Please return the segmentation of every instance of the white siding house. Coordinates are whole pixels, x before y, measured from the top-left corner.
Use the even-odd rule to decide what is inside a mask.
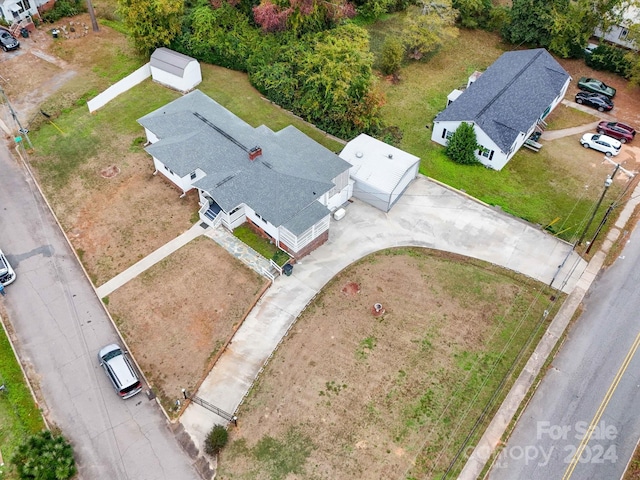
[[[561,101],[566,93],[571,77],[549,53],[543,49],[506,52],[441,112],[435,117],[431,139],[435,142],[446,146],[448,140],[462,122],[470,123],[474,128],[479,146],[475,157],[487,167],[497,170],[501,170],[536,129],[542,128],[543,122],[548,115]]]
[[[0,0],[0,16],[9,23],[16,23],[28,17],[39,16],[38,7],[47,4],[51,0]]]
[[[164,47],[155,50],[150,59],[151,73],[153,80],[161,84],[181,92],[187,92],[193,90],[202,80],[201,70],[199,62],[195,59]]]
[[[230,230],[246,222],[270,238],[278,246],[296,258],[304,256],[327,240],[331,212],[351,197],[353,182],[349,181],[349,164],[292,126],[274,132],[264,125],[253,128],[197,89],[190,93],[139,119],[146,132],[148,143],[145,149],[152,157],[155,168],[184,193],[197,188],[201,207],[200,219],[213,226],[221,225]]]
[[[411,181],[417,177],[420,159],[417,157],[369,136],[363,133],[346,144],[339,156],[351,164],[350,175],[354,181],[353,196],[385,212],[389,211],[409,185]]]
[[[629,28],[633,25],[640,23],[640,8],[630,5],[625,8],[619,18],[617,24],[613,25],[604,33],[601,28],[595,28],[594,35],[611,43],[630,49],[638,49],[634,42],[628,40]]]

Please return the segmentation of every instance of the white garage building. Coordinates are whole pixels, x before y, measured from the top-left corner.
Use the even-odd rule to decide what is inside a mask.
[[[415,156],[369,136],[365,134],[361,134],[346,145],[340,154],[340,158],[351,163],[350,176],[354,181],[353,196],[387,213],[401,196],[413,179],[417,178],[420,159]]]
[[[166,86],[184,93],[191,91],[202,81],[201,69],[199,63],[196,59],[164,47],[155,50],[150,59],[151,74],[154,81]]]

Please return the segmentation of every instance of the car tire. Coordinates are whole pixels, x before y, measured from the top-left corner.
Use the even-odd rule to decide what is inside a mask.
[[[596,109],[600,112],[604,112],[604,108],[600,106],[601,107],[599,107]]]
[[[605,152],[605,154],[607,157],[611,157],[612,155],[612,153],[610,152]]]
[[[576,103],[581,104],[583,103],[582,99],[576,99]]]
[[[625,144],[627,141],[627,139],[625,138],[620,138],[619,141],[623,144]]]
[[[597,133],[603,135],[601,134],[605,134],[604,130],[600,129],[599,130],[598,128]]]
[[[585,149],[589,149],[590,147],[588,143],[583,143],[582,145]]]
[[[2,48],[4,52],[7,52],[8,51],[6,46],[3,45]]]

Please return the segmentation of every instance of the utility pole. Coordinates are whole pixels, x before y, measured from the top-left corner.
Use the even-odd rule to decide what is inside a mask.
[[[576,245],[580,245],[584,239],[590,226],[592,223],[596,214],[596,213],[600,206],[609,187],[610,187],[617,172],[620,167],[620,164],[616,164],[616,166],[612,174],[605,179],[604,187],[603,191],[599,199],[589,220],[581,236]]]
[[[25,137],[30,148],[34,148],[28,136],[28,129],[23,128],[21,124],[17,114],[11,105],[2,87],[0,87],[0,94],[4,100],[7,105],[14,120],[17,124],[19,128],[19,133]]]

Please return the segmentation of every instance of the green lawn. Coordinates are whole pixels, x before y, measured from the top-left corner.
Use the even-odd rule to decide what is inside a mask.
[[[0,392],[0,449],[5,465],[0,467],[0,479],[12,480],[18,478],[13,469],[9,467],[9,461],[15,449],[23,440],[28,435],[39,432],[45,427],[40,412],[35,404],[9,342],[5,334],[4,329],[0,328],[0,385],[4,385],[5,389]]]
[[[480,166],[463,166],[455,164],[444,155],[444,148],[430,140],[431,126],[436,115],[445,108],[447,95],[455,88],[466,85],[468,76],[476,70],[485,70],[505,51],[514,48],[503,44],[498,36],[484,31],[460,30],[460,36],[426,61],[407,63],[400,73],[400,82],[396,84],[381,79],[380,84],[388,99],[382,112],[387,124],[399,126],[404,134],[401,148],[421,158],[421,173],[461,190],[489,204],[498,206],[507,212],[541,226],[548,225],[558,218],[565,227],[558,236],[567,240],[575,240],[580,231],[579,227],[588,215],[601,191],[599,187],[589,188],[585,195],[585,185],[600,185],[606,177],[606,172],[578,167],[571,158],[584,155],[576,138],[569,142],[545,142],[545,147],[537,154],[524,148],[499,172]],[[397,14],[367,26],[371,35],[371,48],[377,56],[386,35],[397,34],[402,16]],[[595,120],[593,116],[559,106],[550,118],[550,128],[557,129],[589,123]],[[553,143],[561,143],[567,151],[560,152]]]

